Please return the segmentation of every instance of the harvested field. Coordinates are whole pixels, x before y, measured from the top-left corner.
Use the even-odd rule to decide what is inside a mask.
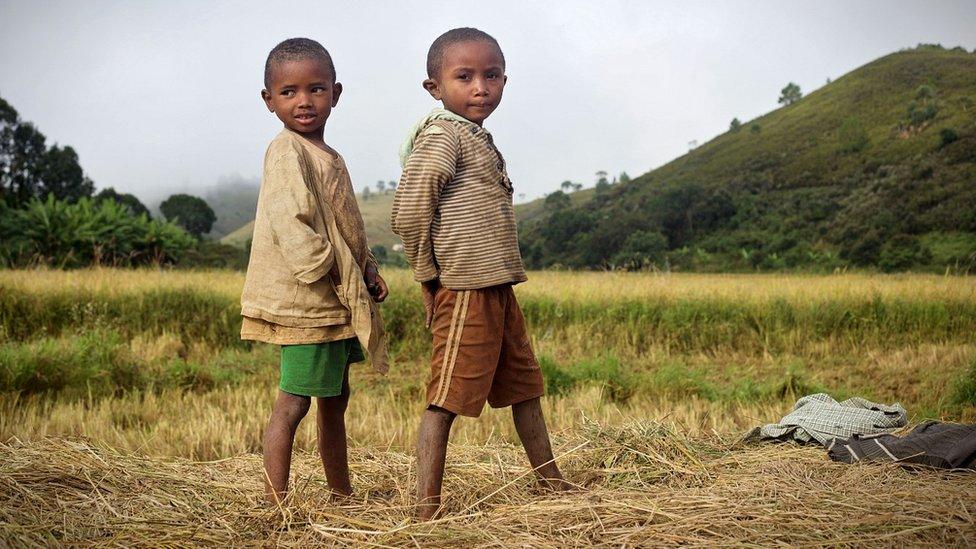
[[[444,518],[428,524],[411,521],[412,458],[399,451],[360,447],[350,452],[355,496],[342,504],[330,503],[317,455],[299,453],[293,472],[296,488],[281,510],[260,501],[260,456],[251,454],[210,462],[150,458],[117,451],[86,440],[46,439],[27,444],[13,440],[0,447],[0,537],[11,545],[85,544],[139,546],[278,544],[289,546],[362,544],[380,546],[506,546],[749,545],[972,546],[976,541],[976,475],[930,470],[910,470],[892,465],[848,465],[829,462],[823,449],[786,444],[743,446],[725,437],[687,438],[655,423],[638,423],[617,427],[588,426],[577,436],[556,437],[558,462],[571,480],[583,486],[580,492],[554,495],[537,491],[519,448],[506,444],[452,446],[445,488],[447,499]]]
[[[393,367],[386,377],[357,365],[351,375],[353,394],[346,420],[355,497],[338,505],[331,502],[315,447],[315,421],[309,416],[298,429],[292,494],[281,509],[262,503],[261,435],[277,388],[277,348],[239,342],[239,272],[82,271],[0,271],[0,546],[94,545],[143,546],[311,545],[444,546],[734,545],[969,546],[976,544],[976,475],[874,464],[853,466],[829,462],[823,449],[790,444],[742,445],[737,439],[750,427],[779,419],[804,393],[819,392],[904,404],[913,424],[929,418],[968,422],[976,421],[976,278],[862,275],[812,276],[533,273],[517,290],[546,379],[545,411],[560,466],[581,492],[553,495],[537,491],[507,410],[487,410],[480,418],[456,421],[449,450],[444,518],[426,525],[412,522],[413,447],[428,369],[429,335],[422,327],[419,294],[406,271],[387,271],[392,293],[382,312],[393,337]]]

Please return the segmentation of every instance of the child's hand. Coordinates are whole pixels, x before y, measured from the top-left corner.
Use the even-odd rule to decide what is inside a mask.
[[[435,279],[421,284],[421,290],[425,311],[425,328],[430,330],[434,312],[434,298],[437,291],[440,287],[439,279]]]
[[[375,268],[367,268],[364,278],[369,292],[375,302],[379,303],[385,300],[389,293],[388,287],[384,279],[379,274]]]

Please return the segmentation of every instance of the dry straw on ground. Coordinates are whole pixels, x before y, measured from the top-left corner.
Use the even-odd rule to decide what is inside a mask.
[[[634,423],[619,427],[588,426],[569,438],[556,437],[558,460],[570,479],[585,486],[584,492],[557,495],[538,493],[517,446],[451,446],[446,484],[446,516],[435,523],[416,523],[409,518],[413,460],[406,454],[369,447],[354,449],[351,456],[356,496],[340,506],[330,502],[316,455],[300,453],[295,466],[295,490],[283,509],[265,506],[260,499],[260,457],[252,454],[211,462],[148,458],[117,451],[85,440],[44,439],[29,443],[12,440],[0,446],[0,545],[106,545],[143,546],[276,544],[289,545],[455,546],[706,545],[744,545],[971,546],[976,542],[976,475],[932,470],[908,470],[892,465],[847,465],[828,462],[823,449],[786,444],[742,446],[730,438],[690,438],[655,423]]]

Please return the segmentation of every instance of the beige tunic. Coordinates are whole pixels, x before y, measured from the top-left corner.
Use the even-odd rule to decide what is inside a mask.
[[[347,169],[341,157],[322,150],[286,128],[271,143],[266,154],[264,174],[260,190],[249,264],[242,295],[242,338],[280,344],[317,343],[359,336],[379,319],[378,311],[368,296],[361,276],[365,266],[375,261],[369,252],[363,224]],[[382,336],[382,326],[372,332]]]

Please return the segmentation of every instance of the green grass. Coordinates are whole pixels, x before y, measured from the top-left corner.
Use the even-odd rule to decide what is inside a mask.
[[[135,345],[120,333],[109,329],[89,329],[77,335],[52,338],[45,337],[25,343],[8,343],[0,346],[0,392],[17,392],[22,394],[58,393],[62,396],[102,396],[130,390],[159,390],[170,388],[204,391],[220,386],[241,382],[261,370],[276,366],[275,348],[260,345],[253,351],[235,349],[207,352],[194,356],[174,338],[159,343],[158,339]]]
[[[688,298],[672,301],[619,300],[612,303],[561,300],[545,297],[529,296],[519,300],[532,333],[566,338],[579,327],[602,326],[592,332],[590,345],[628,345],[638,354],[656,344],[681,352],[693,352],[732,349],[754,353],[795,351],[817,341],[835,341],[850,345],[894,346],[935,341],[976,342],[976,302],[970,300],[948,301],[928,301],[899,298],[870,297],[799,302],[777,299],[767,303],[716,298]],[[241,347],[239,301],[228,296],[191,289],[162,289],[108,295],[96,292],[47,292],[35,295],[19,288],[0,288],[0,340],[25,341],[41,336],[56,337],[81,327],[113,329],[124,335],[174,333],[186,344],[196,340],[218,348]],[[395,351],[412,357],[429,350],[429,333],[423,328],[421,304],[411,292],[394,292],[384,306],[384,316]]]
[[[548,395],[565,396],[584,386],[599,386],[603,391],[603,398],[609,402],[623,404],[636,394],[653,395],[678,401],[693,397],[712,402],[770,402],[795,399],[808,394],[828,391],[822,385],[815,381],[802,365],[785,363],[781,368],[781,373],[770,376],[755,372],[739,371],[735,368],[727,369],[725,377],[712,375],[706,367],[691,363],[685,358],[673,358],[653,368],[634,367],[613,356],[559,364],[552,356],[539,357]],[[843,392],[833,394],[844,396]]]
[[[976,305],[968,278],[923,276],[831,277],[738,276],[732,277],[534,273],[534,283],[518,289],[519,301],[552,398],[574,400],[587,393],[610,406],[640,406],[649,401],[780,406],[810,392],[827,392],[838,398],[855,395],[884,402],[899,400],[925,416],[964,414],[973,409],[971,371],[976,351]],[[5,273],[0,286],[0,392],[84,394],[167,388],[206,390],[251,379],[256,383],[273,383],[277,347],[240,341],[240,275],[221,271],[193,273],[148,271],[96,270],[85,272],[27,271]],[[392,295],[382,307],[394,360],[388,377],[371,374],[368,367],[357,369],[357,387],[374,399],[389,399],[395,410],[408,410],[421,400],[429,370],[430,334],[425,328],[418,289],[406,272],[388,271]]]
[[[953,403],[960,406],[976,406],[976,359],[974,359],[969,370],[960,375],[955,384],[953,389],[952,400]]]

